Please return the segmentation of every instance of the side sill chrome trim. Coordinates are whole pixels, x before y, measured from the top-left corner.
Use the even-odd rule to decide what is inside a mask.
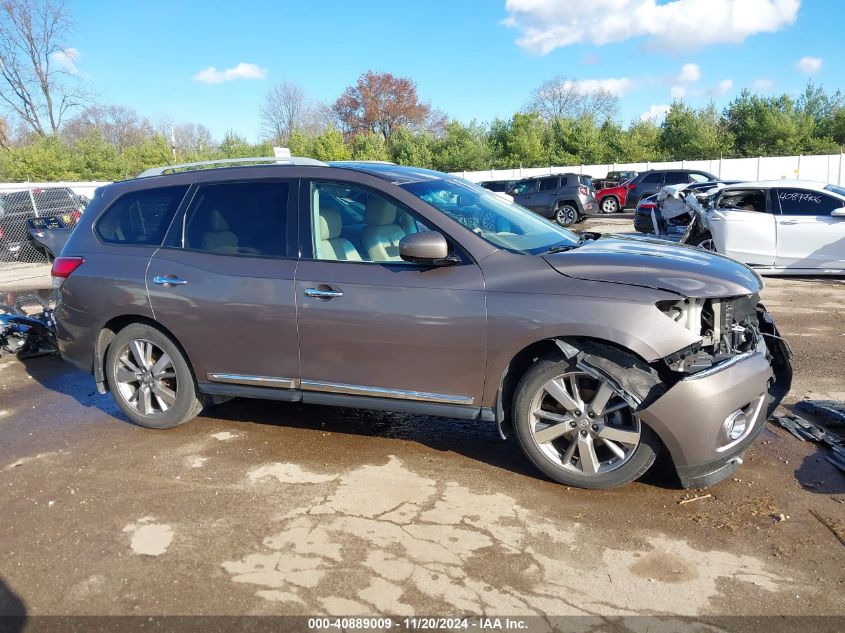
[[[404,400],[414,400],[441,403],[468,405],[473,405],[474,397],[391,389],[308,380],[301,380],[301,386],[303,390],[350,395],[371,396]]]
[[[740,354],[722,362],[696,373],[683,378],[683,382],[691,381],[708,377],[718,373],[732,366],[748,359],[756,355],[762,353],[755,351],[748,351]]]
[[[233,374],[221,373],[207,373],[208,380],[212,381],[244,385],[292,389],[296,389],[299,385],[299,380],[280,377]]]

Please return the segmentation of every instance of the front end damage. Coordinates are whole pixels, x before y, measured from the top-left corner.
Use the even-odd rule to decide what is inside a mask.
[[[683,487],[701,487],[713,484],[732,474],[742,462],[744,452],[759,434],[770,414],[789,391],[792,377],[789,349],[756,293],[744,296],[720,299],[688,299],[658,303],[657,307],[665,316],[697,336],[698,342],[648,366],[629,354],[585,341],[572,342],[556,341],[558,346],[580,369],[612,383],[627,400],[637,415],[657,433],[670,453]]]

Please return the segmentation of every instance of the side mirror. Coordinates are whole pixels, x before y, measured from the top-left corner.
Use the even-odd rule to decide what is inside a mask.
[[[839,208],[832,211],[831,214],[832,217],[840,217],[845,218],[845,207],[841,208]]]
[[[459,262],[458,258],[450,258],[448,244],[444,236],[436,231],[424,231],[406,235],[399,241],[399,254],[402,259],[409,262],[432,265],[446,265]]]

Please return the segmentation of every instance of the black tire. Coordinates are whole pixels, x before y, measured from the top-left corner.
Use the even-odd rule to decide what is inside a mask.
[[[553,218],[560,226],[568,227],[575,223],[579,220],[579,214],[577,208],[570,204],[564,203],[558,203],[553,214]]]
[[[713,241],[712,235],[709,231],[705,231],[700,233],[690,240],[689,245],[699,247],[712,252],[718,252]]]
[[[611,214],[619,212],[620,208],[618,199],[615,196],[609,195],[603,198],[599,204],[599,208],[602,213],[607,214]]]
[[[106,361],[106,377],[113,396],[118,405],[131,421],[140,426],[153,429],[168,429],[182,424],[198,416],[207,402],[207,396],[199,393],[195,380],[187,361],[180,349],[170,338],[158,329],[146,324],[136,323],[127,326],[119,331],[109,346]],[[155,393],[155,386],[151,395],[147,397],[153,401],[148,413],[144,414],[140,402],[137,406],[132,404],[127,394],[134,384],[138,384],[138,392],[142,391],[143,385],[140,379],[132,382],[118,380],[118,372],[120,368],[122,377],[126,377],[127,368],[121,358],[124,354],[131,355],[130,345],[133,341],[152,344],[161,353],[158,357],[150,356],[153,361],[159,360],[165,353],[169,358],[172,369],[162,373],[162,380],[157,382],[159,389],[163,386],[175,393],[174,401],[165,410],[155,411],[157,401],[159,410],[163,408],[162,400]],[[132,356],[128,358],[131,362],[136,357]]]
[[[527,371],[518,384],[513,402],[512,418],[516,436],[522,450],[532,463],[550,479],[569,486],[593,489],[611,488],[624,485],[641,477],[653,464],[662,446],[658,437],[645,423],[635,418],[628,409],[626,414],[631,424],[638,426],[639,436],[638,443],[616,467],[608,462],[609,471],[590,474],[576,472],[577,469],[568,469],[552,460],[541,448],[535,436],[535,422],[532,410],[536,395],[553,379],[569,372],[578,372],[575,364],[562,358],[541,358]],[[578,431],[577,427],[571,432],[576,435],[585,431]],[[603,451],[601,441],[597,446]],[[591,422],[599,420],[594,417]]]

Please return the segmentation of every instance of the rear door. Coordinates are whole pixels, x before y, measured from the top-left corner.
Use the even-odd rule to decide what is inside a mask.
[[[200,383],[224,383],[242,386],[283,388],[291,399],[299,376],[299,361],[294,290],[294,275],[297,263],[296,240],[298,180],[262,179],[211,183],[195,186],[189,194],[190,202],[169,233],[163,247],[151,258],[147,273],[147,284],[155,318],[173,333],[186,350]]]
[[[708,212],[707,223],[714,240],[718,252],[752,266],[769,267],[774,266],[776,249],[776,229],[772,201],[766,189],[733,189],[724,191],[718,198],[712,210]]]
[[[566,177],[554,176],[541,178],[538,181],[538,187],[533,199],[531,209],[546,216],[550,215],[553,208],[560,194],[561,180],[566,184]]]
[[[843,207],[841,199],[818,191],[793,188],[776,189],[775,203],[779,205],[780,213],[777,217],[777,251],[776,266],[785,268],[841,270],[845,269],[845,218],[832,216],[830,212]]]

